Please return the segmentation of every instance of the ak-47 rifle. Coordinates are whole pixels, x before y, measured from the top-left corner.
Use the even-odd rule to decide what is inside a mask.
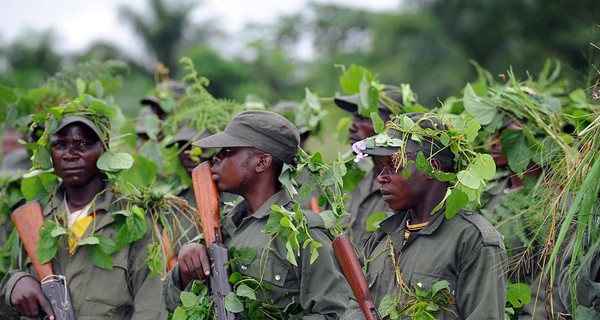
[[[198,212],[210,262],[211,273],[210,276],[210,288],[217,320],[234,320],[236,315],[225,309],[225,296],[232,291],[232,287],[229,281],[229,267],[224,265],[229,260],[228,253],[228,249],[223,245],[220,222],[220,208],[218,191],[212,177],[211,169],[212,165],[210,161],[205,161],[192,170],[192,178],[194,193],[198,208]]]
[[[14,210],[12,214],[12,218],[24,248],[31,261],[33,266],[41,281],[41,290],[44,295],[51,304],[54,314],[56,320],[76,320],[68,288],[66,282],[66,278],[62,275],[55,275],[51,263],[41,264],[37,256],[36,249],[37,245],[40,240],[39,231],[42,226],[44,221],[43,212],[40,202],[36,201],[32,201],[25,204]]]
[[[351,242],[347,234],[343,234],[335,238],[332,243],[333,250],[339,264],[357,300],[366,320],[379,320],[381,319],[371,295],[366,279]]]

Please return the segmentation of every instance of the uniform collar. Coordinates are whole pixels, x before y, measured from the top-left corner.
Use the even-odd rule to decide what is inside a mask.
[[[393,234],[401,231],[403,232],[406,226],[406,222],[410,217],[410,209],[405,211],[396,213],[387,218],[380,223],[380,229],[387,234]],[[445,207],[435,213],[432,219],[426,227],[419,231],[419,234],[425,235],[429,235],[434,233],[439,227],[445,218]]]
[[[96,217],[97,221],[94,229],[99,229],[113,222],[114,218],[110,215],[105,214],[99,215],[102,213],[108,212],[111,205],[114,201],[114,195],[110,190],[110,186],[107,184],[104,190],[97,194],[88,210],[88,214],[93,213]],[[44,209],[44,215],[46,218],[53,215],[60,220],[66,223],[63,218],[66,213],[66,203],[65,199],[66,189],[64,184],[60,184],[49,204]]]

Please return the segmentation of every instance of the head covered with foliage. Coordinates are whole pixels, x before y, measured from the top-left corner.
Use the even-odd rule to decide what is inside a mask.
[[[417,169],[426,175],[449,184],[444,200],[434,209],[434,213],[446,204],[446,216],[450,218],[466,205],[469,201],[478,201],[481,190],[485,184],[486,180],[492,178],[495,173],[495,165],[491,156],[474,151],[472,144],[477,135],[479,125],[472,117],[460,118],[454,118],[453,125],[440,114],[432,113],[408,113],[395,116],[384,127],[378,126],[376,135],[355,143],[352,147],[357,156],[356,161],[364,159],[367,155],[386,156],[392,156],[397,170],[403,170],[403,174],[407,174],[406,166],[414,163]],[[430,162],[435,158],[442,165],[438,168],[434,168]]]

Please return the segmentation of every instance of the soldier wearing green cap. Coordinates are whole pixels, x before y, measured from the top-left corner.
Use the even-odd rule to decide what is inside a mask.
[[[125,201],[114,196],[103,172],[95,165],[108,146],[109,132],[109,120],[98,121],[77,114],[63,116],[51,136],[50,153],[55,173],[62,181],[44,208],[45,219],[60,224],[67,233],[59,238],[58,250],[51,262],[55,273],[66,277],[73,309],[78,319],[165,319],[160,300],[161,279],[151,275],[147,263],[147,247],[151,242],[151,236],[148,231],[141,239],[128,244],[111,254],[112,268],[100,268],[92,262],[94,253],[91,246],[81,244],[77,241],[91,236],[111,238],[114,242],[117,231],[114,224],[115,220],[111,213],[128,208]],[[0,306],[4,316],[9,318],[38,317],[44,314],[52,318],[52,308],[40,289],[40,282],[25,254],[22,254],[2,281],[0,289]]]
[[[243,263],[232,270],[251,277],[273,289],[262,293],[257,291],[258,299],[264,303],[274,304],[306,319],[336,319],[346,309],[349,289],[333,255],[331,244],[331,237],[325,229],[321,218],[313,212],[305,212],[311,237],[322,244],[318,258],[312,264],[309,249],[302,248],[293,265],[286,257],[286,239],[280,236],[264,232],[273,205],[280,205],[291,211],[294,201],[282,187],[278,179],[284,164],[293,164],[298,150],[299,134],[294,125],[280,115],[267,111],[245,111],[234,117],[223,131],[193,143],[202,148],[221,148],[213,158],[212,176],[220,192],[231,192],[241,196],[245,199],[222,218],[223,241],[227,247],[254,251],[256,255],[251,263]],[[188,243],[181,248],[178,257],[178,265],[168,274],[163,287],[163,296],[167,309],[172,311],[180,304],[180,291],[191,289],[192,280],[204,281],[211,271],[205,247],[198,243]]]
[[[393,211],[379,225],[379,230],[370,236],[364,247],[366,262],[366,275],[374,301],[384,315],[398,313],[404,316],[411,313],[404,313],[408,308],[419,309],[417,292],[436,293],[434,306],[425,303],[431,316],[441,319],[504,319],[506,280],[502,270],[506,255],[501,236],[482,215],[461,211],[449,220],[445,216],[445,206],[439,206],[445,198],[450,183],[441,181],[417,169],[416,161],[421,153],[433,169],[440,172],[455,172],[456,163],[461,159],[439,140],[442,132],[449,132],[447,126],[437,117],[421,113],[403,115],[394,119],[395,128],[388,124],[388,129],[379,135],[359,142],[356,147],[360,150],[358,157],[377,155],[382,157],[382,169],[377,177],[383,199]],[[394,129],[412,127],[399,125],[404,119],[411,119],[407,121],[426,130],[420,132],[439,132],[417,136],[409,131]],[[364,319],[357,303],[351,300],[350,306],[342,319]]]

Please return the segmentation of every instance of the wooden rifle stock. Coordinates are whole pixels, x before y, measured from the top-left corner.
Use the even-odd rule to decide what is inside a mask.
[[[31,261],[34,268],[39,277],[40,280],[54,274],[52,266],[50,262],[43,264],[41,264],[37,257],[37,252],[36,248],[40,238],[38,233],[44,222],[43,211],[42,207],[39,201],[32,201],[21,206],[14,210],[12,214],[12,219],[14,223],[24,248]]]
[[[335,239],[332,243],[334,253],[341,268],[357,300],[364,315],[366,320],[380,320],[381,318],[373,300],[363,271],[348,235],[342,234]]]
[[[192,172],[192,178],[194,194],[197,203],[199,216],[207,247],[216,242],[222,243],[222,238],[220,222],[220,214],[219,195],[215,184],[212,179],[212,171],[211,173],[212,163],[209,161],[204,161],[194,168]]]
[[[211,169],[213,164],[209,161],[204,161],[194,168],[192,172],[192,178],[194,193],[198,208],[198,212],[211,266],[210,283],[211,297],[215,314],[217,320],[234,320],[237,316],[225,308],[225,298],[228,293],[232,292],[232,287],[229,281],[229,267],[224,265],[228,262],[228,249],[224,246],[222,237],[220,221],[220,211],[219,196],[217,188],[213,180]]]

